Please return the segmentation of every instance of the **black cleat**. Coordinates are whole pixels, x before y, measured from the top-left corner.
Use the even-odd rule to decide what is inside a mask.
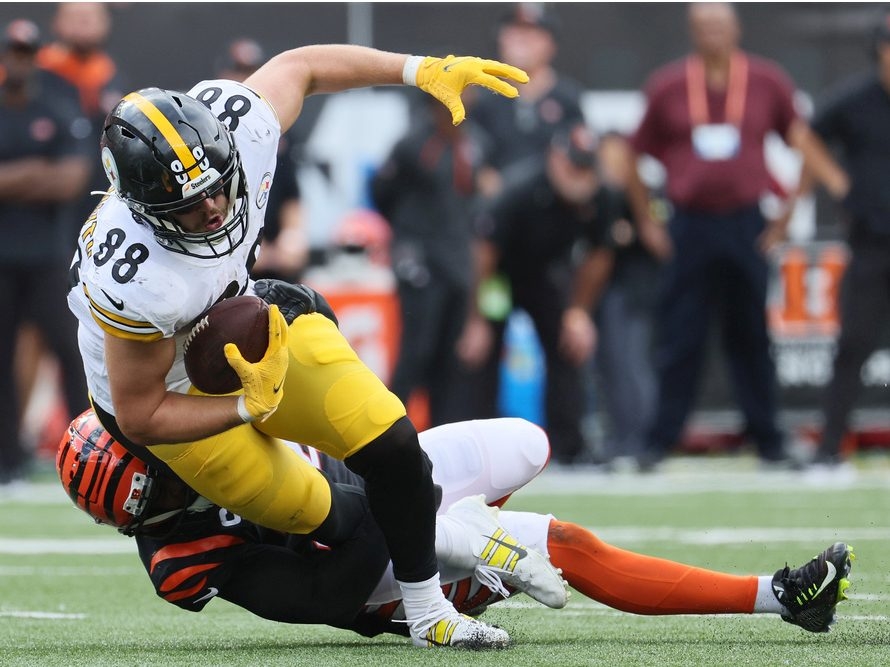
[[[855,556],[851,547],[839,541],[800,567],[792,569],[787,566],[775,573],[772,583],[773,593],[788,612],[782,614],[783,620],[811,632],[828,632],[835,620],[835,609],[838,602],[847,599],[846,591],[850,584],[848,577]]]

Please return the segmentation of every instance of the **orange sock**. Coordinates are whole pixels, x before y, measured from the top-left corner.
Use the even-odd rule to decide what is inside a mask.
[[[611,546],[580,526],[555,520],[549,525],[548,548],[552,563],[563,570],[563,575],[571,586],[588,597],[621,611],[646,615],[752,613],[758,585],[757,576],[739,576],[702,569],[663,559],[634,553]]]

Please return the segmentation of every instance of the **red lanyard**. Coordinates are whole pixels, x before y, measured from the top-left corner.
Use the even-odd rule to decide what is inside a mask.
[[[728,88],[725,113],[726,122],[740,129],[745,108],[747,91],[748,67],[748,60],[746,55],[740,51],[735,51],[731,57],[730,62]],[[702,58],[696,54],[688,58],[686,64],[687,88],[688,103],[691,122],[693,127],[708,124],[709,120],[709,110],[708,106],[704,64]]]

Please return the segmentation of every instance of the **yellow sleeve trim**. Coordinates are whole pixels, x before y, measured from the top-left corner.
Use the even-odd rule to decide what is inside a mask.
[[[92,316],[102,330],[114,337],[148,343],[161,339],[164,335],[158,329],[151,333],[140,333],[129,330],[125,330],[109,324],[98,317],[94,311],[91,311]]]
[[[163,338],[163,332],[150,323],[142,321],[130,319],[107,309],[99,305],[91,298],[85,284],[83,288],[88,301],[91,315],[103,331],[120,338],[149,342]]]

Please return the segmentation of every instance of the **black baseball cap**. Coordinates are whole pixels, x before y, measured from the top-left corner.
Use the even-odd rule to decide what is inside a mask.
[[[595,168],[597,164],[597,156],[598,142],[596,137],[586,125],[579,123],[558,131],[554,135],[551,146],[565,154],[576,167],[583,168]]]
[[[875,42],[886,42],[890,41],[890,12],[882,13],[874,28],[873,35]]]
[[[253,72],[266,62],[265,52],[258,42],[249,38],[240,38],[231,42],[225,52],[217,61],[217,71],[230,70],[245,72]]]
[[[38,27],[33,21],[26,19],[15,19],[8,24],[5,29],[3,35],[3,47],[7,49],[16,49],[24,51],[36,52],[41,46],[40,32]]]
[[[516,3],[509,11],[502,15],[498,23],[499,27],[510,25],[519,25],[539,28],[548,32],[555,37],[560,28],[560,22],[553,10],[543,3]]]

